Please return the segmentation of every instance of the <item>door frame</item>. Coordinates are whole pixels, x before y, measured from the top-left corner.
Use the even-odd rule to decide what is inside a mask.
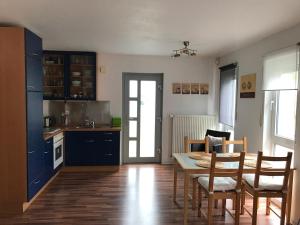
[[[122,75],[122,132],[122,154],[121,158],[122,160],[122,164],[137,163],[161,163],[162,153],[161,148],[162,150],[162,126],[163,104],[163,73],[141,73],[123,72]],[[160,104],[160,107],[156,107],[156,112],[155,119],[160,121],[155,124],[159,126],[159,128],[155,127],[155,154],[158,154],[156,158],[156,155],[152,161],[148,157],[142,158],[134,158],[133,157],[131,161],[127,156],[129,153],[128,143],[129,139],[125,138],[126,134],[129,134],[129,128],[128,119],[125,114],[126,110],[126,97],[125,93],[126,83],[129,79],[144,80],[150,80],[157,81],[157,89],[156,100],[156,104]],[[138,101],[138,112],[138,117],[140,117],[140,105]],[[138,85],[138,98],[140,98],[140,85]],[[138,136],[140,131],[138,130]],[[137,146],[138,151],[139,146]],[[136,144],[139,145],[139,142]],[[139,124],[138,127],[139,129]]]

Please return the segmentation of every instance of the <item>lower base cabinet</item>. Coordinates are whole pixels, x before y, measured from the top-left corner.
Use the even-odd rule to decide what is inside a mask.
[[[27,195],[28,197],[28,201],[30,201],[37,193],[52,177],[55,173],[55,171],[53,168],[53,138],[52,138],[45,141],[44,146],[38,153],[38,151],[28,155],[28,191]],[[38,155],[38,157],[37,158],[34,154]]]
[[[109,165],[119,165],[120,161],[120,131],[85,131],[87,132],[79,131],[70,131],[65,133],[65,162],[66,166],[86,166]]]

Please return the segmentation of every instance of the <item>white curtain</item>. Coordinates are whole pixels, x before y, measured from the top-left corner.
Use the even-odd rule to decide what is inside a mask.
[[[298,90],[299,54],[299,46],[293,46],[291,47],[285,48],[271,53],[265,56],[263,64],[263,85],[262,89],[265,91],[278,90]]]

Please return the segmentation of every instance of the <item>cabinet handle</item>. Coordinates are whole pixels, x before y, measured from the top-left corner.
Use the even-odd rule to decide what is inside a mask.
[[[36,184],[40,183],[40,180],[36,181],[34,181],[34,184]]]
[[[36,53],[32,53],[33,56],[38,56],[40,54]]]
[[[32,89],[34,89],[36,87],[28,85],[27,88]]]
[[[106,142],[112,142],[112,139],[105,139],[107,140],[103,140]]]
[[[36,151],[29,151],[28,154],[31,154],[35,152]]]
[[[45,142],[48,144],[49,144],[52,142],[50,141]]]
[[[44,154],[48,154],[50,152],[48,151],[46,152],[44,152]]]
[[[85,140],[86,143],[94,143],[96,141],[92,139],[89,140]]]
[[[112,135],[114,133],[109,132],[107,132],[103,134],[107,135]]]
[[[106,156],[112,156],[114,154],[110,153],[107,153]]]

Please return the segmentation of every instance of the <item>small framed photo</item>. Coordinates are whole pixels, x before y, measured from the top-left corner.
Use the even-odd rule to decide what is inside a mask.
[[[199,83],[191,83],[191,94],[199,94],[200,92],[200,87]]]
[[[201,95],[205,95],[209,94],[209,85],[207,84],[200,84],[200,93]]]
[[[190,83],[182,83],[182,94],[190,94],[191,92],[191,87]]]
[[[181,83],[173,83],[172,86],[172,93],[175,94],[181,94]]]

